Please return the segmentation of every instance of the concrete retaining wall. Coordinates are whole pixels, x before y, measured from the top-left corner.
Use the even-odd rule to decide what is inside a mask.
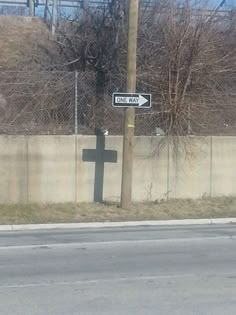
[[[55,202],[85,202],[100,201],[101,193],[104,200],[119,201],[120,195],[122,160],[122,137],[116,136],[109,136],[105,138],[105,145],[102,139],[91,136],[32,136],[28,137],[18,136],[0,136],[0,203]],[[134,154],[133,200],[139,201],[156,200],[171,198],[200,198],[204,196],[236,195],[236,137],[190,137],[187,147],[187,152],[181,149],[181,144],[176,146],[160,137],[135,137]],[[103,166],[102,160],[106,161]]]

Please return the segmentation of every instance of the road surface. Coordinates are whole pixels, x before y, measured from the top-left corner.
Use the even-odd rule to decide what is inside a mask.
[[[155,227],[79,230],[63,230],[16,232],[0,232],[0,314],[25,315],[40,315],[53,314],[57,315],[88,314],[120,314],[189,315],[193,314],[214,315],[235,315],[236,311],[236,225],[209,226]]]

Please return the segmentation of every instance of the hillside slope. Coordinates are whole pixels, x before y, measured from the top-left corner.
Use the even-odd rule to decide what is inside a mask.
[[[37,67],[42,68],[46,67],[51,64],[58,55],[58,51],[56,46],[50,38],[51,35],[46,26],[41,20],[37,18],[13,16],[0,16],[0,70],[9,69],[28,69]]]

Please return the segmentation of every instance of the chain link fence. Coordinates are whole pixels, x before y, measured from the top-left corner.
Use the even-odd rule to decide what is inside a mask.
[[[75,100],[74,89],[75,85],[73,73],[51,72],[11,72],[0,72],[0,133],[5,134],[68,134],[73,133],[74,121],[74,114]]]
[[[56,134],[66,135],[71,134],[78,134],[89,135],[93,134],[96,126],[107,129],[110,135],[121,135],[123,132],[124,110],[120,108],[112,108],[112,92],[125,92],[125,80],[121,78],[109,77],[102,88],[98,88],[98,78],[94,72],[68,72],[46,71],[37,72],[31,71],[7,71],[0,73],[0,134],[34,135],[39,134],[45,135]],[[187,114],[182,123],[186,134],[201,135],[236,135],[236,91],[235,84],[229,82],[224,88],[202,98],[197,95],[191,99],[187,105]],[[152,93],[153,105],[152,109],[137,109],[135,117],[135,135],[162,135],[168,132],[167,128],[170,122],[169,111],[159,105],[158,96],[151,88],[138,81],[137,87],[139,92]],[[236,82],[236,78],[230,81]]]

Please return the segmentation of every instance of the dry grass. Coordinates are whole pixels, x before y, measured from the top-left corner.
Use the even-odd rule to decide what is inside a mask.
[[[194,200],[172,200],[159,203],[141,203],[133,204],[132,208],[128,211],[121,209],[115,204],[104,203],[104,204],[89,203],[73,204],[52,204],[38,205],[34,204],[28,205],[0,205],[0,224],[15,224],[46,223],[93,222],[141,220],[159,220],[197,218],[209,218],[232,217],[236,217],[236,197],[223,197],[221,198],[209,198]]]
[[[33,69],[50,64],[52,56],[55,52],[55,45],[50,39],[50,33],[44,23],[38,18],[15,16],[0,16],[0,69],[15,69],[20,70]]]

